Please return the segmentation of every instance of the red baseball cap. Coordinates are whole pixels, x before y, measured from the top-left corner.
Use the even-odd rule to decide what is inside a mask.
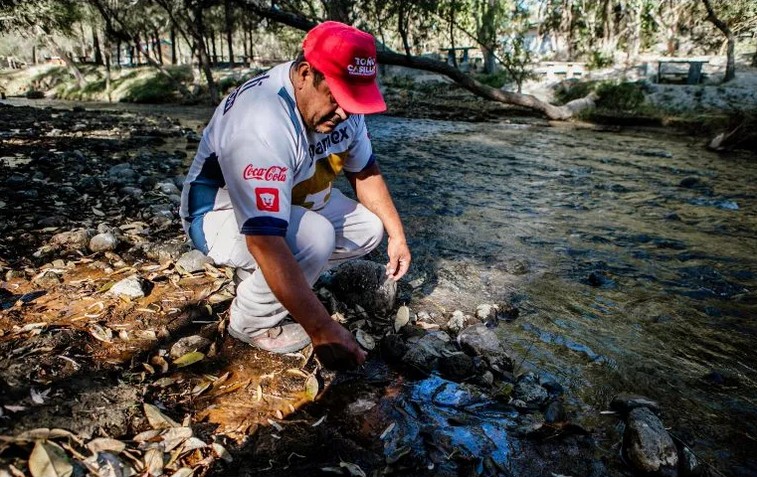
[[[334,98],[341,108],[349,113],[358,114],[371,114],[385,111],[387,108],[376,81],[377,67],[375,41],[373,36],[354,27],[334,21],[326,21],[311,29],[304,38],[303,49],[305,58],[312,66],[323,74]]]

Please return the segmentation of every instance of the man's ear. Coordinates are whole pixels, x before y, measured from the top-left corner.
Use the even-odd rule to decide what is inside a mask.
[[[308,77],[312,75],[312,69],[308,62],[301,62],[296,68],[294,74],[295,82],[296,86],[303,87]]]

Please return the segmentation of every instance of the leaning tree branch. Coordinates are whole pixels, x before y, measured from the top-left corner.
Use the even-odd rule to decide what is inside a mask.
[[[491,87],[480,82],[445,62],[428,58],[399,54],[382,47],[377,50],[377,59],[380,64],[402,66],[432,72],[446,76],[458,84],[480,97],[494,101],[540,111],[550,119],[561,120],[568,119],[581,110],[594,106],[596,95],[590,95],[562,106],[556,106],[540,100],[532,95],[505,91]],[[260,16],[306,32],[318,24],[297,14],[273,8],[264,7],[254,2],[244,4],[251,11]]]

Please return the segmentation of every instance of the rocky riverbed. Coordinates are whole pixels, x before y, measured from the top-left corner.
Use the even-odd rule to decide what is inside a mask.
[[[521,317],[512,303],[482,303],[473,310],[437,311],[412,302],[414,283],[401,282],[397,289],[382,280],[381,265],[370,261],[347,264],[315,285],[319,296],[334,317],[344,323],[370,353],[366,366],[354,372],[334,373],[322,368],[309,349],[281,357],[258,351],[225,336],[227,309],[234,292],[231,270],[216,267],[187,247],[176,213],[184,167],[198,140],[198,131],[165,117],[130,113],[0,106],[2,153],[0,173],[0,266],[2,270],[0,335],[0,475],[87,475],[372,475],[627,475],[636,471],[669,475],[697,475],[704,470],[689,449],[665,430],[659,404],[636,395],[617,396],[610,409],[592,409],[550,377],[524,363],[524,358],[499,339]]]

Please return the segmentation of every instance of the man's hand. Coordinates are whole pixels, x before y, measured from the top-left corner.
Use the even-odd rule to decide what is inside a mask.
[[[388,240],[388,251],[389,261],[386,267],[387,268],[386,272],[387,276],[396,281],[406,274],[409,268],[411,260],[411,255],[407,243],[403,240],[397,240],[390,237]]]
[[[351,333],[338,323],[332,320],[329,325],[321,327],[318,331],[310,335],[314,347],[314,351],[320,361],[326,368],[333,369],[352,369],[362,364],[366,358],[366,352],[362,350]]]

